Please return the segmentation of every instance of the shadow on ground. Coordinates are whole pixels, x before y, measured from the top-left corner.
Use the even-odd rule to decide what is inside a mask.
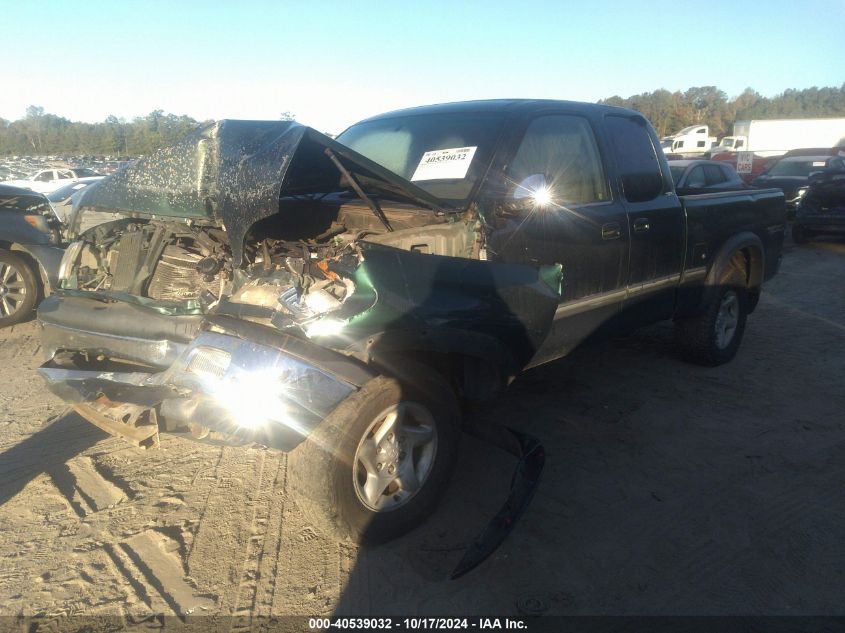
[[[0,507],[16,495],[32,480],[42,473],[51,473],[59,487],[69,478],[62,475],[67,471],[66,462],[108,436],[73,412],[67,412],[54,420],[48,422],[39,430],[0,454]]]

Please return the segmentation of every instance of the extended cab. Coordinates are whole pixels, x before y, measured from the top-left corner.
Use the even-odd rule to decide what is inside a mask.
[[[651,125],[635,111],[597,105],[535,100],[502,100],[436,105],[384,114],[353,125],[335,140],[292,122],[225,121],[203,128],[178,145],[150,156],[82,192],[74,221],[88,227],[68,248],[60,270],[62,290],[38,308],[48,359],[40,371],[50,388],[91,422],[140,446],[157,446],[160,431],[191,438],[258,443],[289,452],[288,482],[302,494],[308,512],[328,519],[342,533],[357,539],[385,540],[415,526],[432,509],[456,459],[462,402],[487,400],[524,369],[562,357],[590,336],[674,318],[683,355],[712,366],[733,358],[764,283],[778,270],[785,225],[784,197],[779,190],[760,190],[677,197],[668,165]]]

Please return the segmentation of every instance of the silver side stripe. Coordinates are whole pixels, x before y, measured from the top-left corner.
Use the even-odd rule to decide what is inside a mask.
[[[581,313],[645,294],[676,284],[703,278],[707,271],[706,267],[699,267],[685,271],[682,275],[676,274],[649,281],[644,283],[630,285],[624,288],[604,293],[600,293],[558,305],[555,314],[555,320]]]
[[[684,272],[681,277],[681,283],[693,280],[700,279],[706,276],[707,270],[705,266],[693,268],[685,271]]]

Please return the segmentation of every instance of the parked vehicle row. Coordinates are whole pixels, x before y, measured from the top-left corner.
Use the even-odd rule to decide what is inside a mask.
[[[90,168],[68,168],[66,169],[45,169],[37,172],[28,178],[24,179],[4,182],[5,185],[30,189],[39,193],[49,193],[70,183],[76,182],[83,178],[102,176]]]
[[[788,220],[794,220],[796,207],[808,190],[811,174],[836,168],[845,153],[845,148],[836,147],[832,148],[806,148],[791,150],[782,157],[767,158],[766,167],[748,183],[734,168],[736,154],[723,154],[708,160],[675,159],[669,156],[669,163],[676,186],[680,193],[687,194],[723,190],[741,190],[751,188],[777,188],[785,193]]]

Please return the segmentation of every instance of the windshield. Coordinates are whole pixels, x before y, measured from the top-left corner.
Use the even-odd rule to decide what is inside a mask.
[[[354,125],[341,134],[336,140],[439,198],[454,202],[464,202],[483,175],[490,160],[503,119],[503,114],[473,113],[443,113],[441,114],[413,115],[379,119]]]
[[[47,199],[51,202],[62,202],[78,191],[86,187],[89,183],[75,182],[59,188],[47,195]]]
[[[675,185],[677,186],[687,167],[681,166],[676,166],[670,165],[670,171]]]
[[[827,157],[822,156],[820,157],[802,157],[798,159],[784,159],[778,162],[768,173],[769,176],[806,177],[812,172],[824,169]]]

